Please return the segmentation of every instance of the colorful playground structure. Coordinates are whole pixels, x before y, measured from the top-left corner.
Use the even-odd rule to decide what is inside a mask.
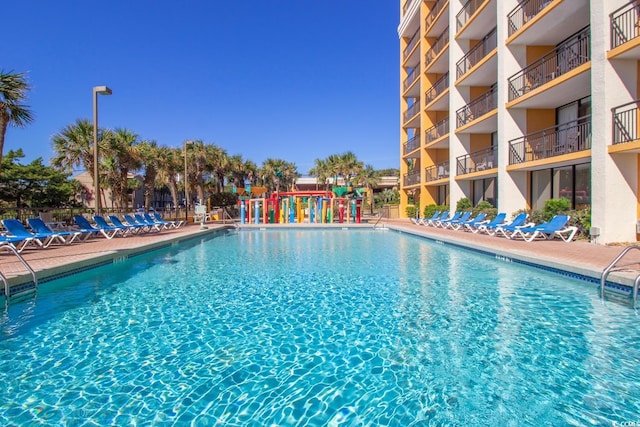
[[[350,197],[345,187],[338,187],[330,191],[303,191],[275,192],[268,198],[258,198],[242,197],[238,200],[241,224],[253,223],[257,224],[314,223],[330,223],[361,222],[361,212],[362,196],[360,191],[352,192]]]

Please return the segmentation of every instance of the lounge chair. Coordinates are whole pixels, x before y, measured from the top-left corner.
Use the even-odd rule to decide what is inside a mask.
[[[169,221],[164,220],[161,215],[157,212],[153,212],[153,216],[159,223],[163,223],[169,225],[169,227],[177,228],[183,225],[184,223],[185,222],[181,220]]]
[[[441,214],[441,211],[437,210],[430,218],[427,218],[417,219],[417,224],[420,225],[428,225],[428,221],[438,219],[438,218]]]
[[[471,211],[467,211],[462,214],[456,219],[455,218],[448,221],[444,221],[444,228],[452,228],[458,224],[462,222],[464,222],[468,221],[471,217],[472,213]]]
[[[566,226],[570,218],[568,215],[555,215],[550,221],[531,227],[522,227],[515,230],[511,236],[512,240],[521,236],[525,241],[530,242],[537,238],[542,238],[550,240],[557,236],[566,242],[570,242],[578,231],[577,227],[573,226]]]
[[[518,228],[524,227],[528,227],[534,225],[534,223],[525,223],[528,217],[528,213],[520,213],[510,222],[506,224],[496,226],[494,230],[487,229],[487,233],[491,235],[496,235],[499,233],[503,234],[504,237],[509,238],[514,231]]]
[[[24,248],[30,244],[33,238],[29,237],[22,237],[14,236],[0,235],[0,246],[7,245],[13,247],[16,251],[21,252]]]
[[[146,222],[154,224],[160,227],[160,229],[166,229],[175,228],[175,225],[168,222],[163,221],[159,221],[154,217],[150,214],[146,213],[141,215],[146,219]]]
[[[48,234],[61,236],[65,244],[70,244],[78,238],[82,236],[85,238],[89,237],[89,233],[84,233],[80,231],[55,231],[50,228],[46,224],[41,218],[28,218],[27,221],[31,229],[35,232],[43,235]]]
[[[95,227],[83,216],[81,215],[74,215],[74,221],[82,232],[87,233],[92,233],[95,235],[102,234],[106,238],[110,240],[118,234],[121,231],[115,228],[107,229]]]
[[[32,243],[42,248],[47,248],[56,241],[60,241],[62,244],[66,242],[63,237],[52,233],[34,233],[26,229],[22,222],[16,219],[3,219],[2,223],[8,234],[12,236],[23,238],[26,240],[29,239],[29,242],[22,247],[23,250],[28,244]]]
[[[448,211],[442,211],[439,217],[432,219],[426,220],[424,225],[432,226],[436,227],[438,222],[442,220],[446,219],[450,216]]]
[[[109,224],[103,216],[97,215],[93,217],[94,221],[98,228],[102,229],[109,232],[115,231],[121,235],[121,236],[125,236],[131,232],[132,228],[125,225],[118,221],[121,225],[121,226],[114,224]]]
[[[465,229],[467,227],[473,227],[478,224],[482,223],[485,221],[486,213],[482,212],[475,217],[466,221],[460,221],[454,224],[452,224],[452,229],[457,230],[461,228]]]
[[[446,223],[447,223],[451,221],[456,220],[462,215],[462,211],[459,211],[454,213],[454,215],[450,217],[448,216],[443,219],[440,219],[434,222],[434,226],[439,227],[446,228]]]
[[[141,224],[147,225],[149,231],[154,230],[159,232],[160,231],[164,228],[164,226],[156,223],[153,219],[148,219],[144,216],[140,214],[134,214],[133,216],[136,221]]]
[[[145,225],[136,223],[134,220],[132,224],[127,220],[125,215],[125,220],[127,223],[122,222],[122,221],[118,216],[114,215],[109,215],[109,219],[113,226],[120,228],[127,232],[130,232],[136,234],[143,231],[148,231],[148,227]]]
[[[470,231],[474,233],[482,232],[486,232],[489,230],[495,230],[496,227],[505,223],[506,213],[499,213],[493,220],[489,221],[484,221],[480,223],[472,225],[466,225],[465,229]]]

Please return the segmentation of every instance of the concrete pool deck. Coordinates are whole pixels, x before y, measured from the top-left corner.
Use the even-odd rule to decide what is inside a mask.
[[[390,220],[384,219],[377,224],[378,229],[383,226],[400,232],[413,234],[444,243],[468,248],[488,253],[507,261],[516,260],[593,278],[599,280],[602,270],[623,250],[622,246],[606,246],[593,244],[583,241],[564,242],[560,240],[527,242],[509,240],[505,238],[452,230],[421,226],[404,219]],[[101,237],[82,242],[76,242],[70,245],[53,245],[46,249],[27,249],[22,253],[23,257],[35,271],[39,280],[60,276],[67,273],[103,264],[182,241],[211,233],[232,225],[208,224],[207,230],[201,230],[199,224],[190,224],[174,230],[165,230],[159,233],[147,233],[108,240]],[[30,280],[30,276],[18,259],[7,251],[0,251],[0,271],[12,285]],[[278,225],[250,224],[239,226],[246,229],[265,228],[280,228],[293,226],[342,228],[347,227],[372,227],[371,223],[365,224],[290,224]],[[634,270],[611,273],[609,281],[632,286],[633,279],[640,273]],[[640,263],[640,251],[630,251],[624,259],[624,263],[635,262]],[[630,268],[639,268],[636,264]]]

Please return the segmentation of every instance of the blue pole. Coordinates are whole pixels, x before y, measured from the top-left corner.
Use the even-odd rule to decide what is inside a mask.
[[[290,199],[289,208],[289,222],[291,223],[295,223],[295,206],[294,199],[291,195]]]
[[[258,224],[260,219],[259,208],[259,201],[257,200],[255,201],[254,210],[254,220],[255,224]]]
[[[246,205],[245,200],[241,200],[240,210],[240,214],[241,224],[245,224],[246,222]]]

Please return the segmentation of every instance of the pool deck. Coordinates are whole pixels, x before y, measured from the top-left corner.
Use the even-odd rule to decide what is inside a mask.
[[[527,242],[467,232],[416,225],[408,220],[382,220],[376,227],[387,228],[424,237],[441,243],[460,246],[484,252],[507,261],[516,260],[590,277],[599,280],[602,270],[623,250],[622,246],[608,246],[592,244],[584,241],[574,241],[568,244],[560,240]],[[23,257],[35,271],[39,280],[48,279],[116,260],[207,234],[232,225],[214,224],[209,223],[207,230],[201,230],[199,224],[189,224],[177,229],[115,238],[110,240],[100,237],[81,242],[75,242],[69,245],[53,245],[46,249],[27,249],[21,253]],[[30,276],[18,259],[7,251],[2,251],[0,257],[0,271],[12,285],[30,281]],[[639,272],[634,270],[611,273],[609,280],[614,282],[630,286]],[[354,227],[372,227],[371,223],[365,224],[295,224],[295,226],[313,227],[326,226],[335,228]],[[624,263],[635,262],[640,263],[640,251],[630,251],[624,259]],[[263,228],[281,228],[292,225],[247,225],[239,226],[248,229]],[[635,265],[629,268],[639,268]]]

